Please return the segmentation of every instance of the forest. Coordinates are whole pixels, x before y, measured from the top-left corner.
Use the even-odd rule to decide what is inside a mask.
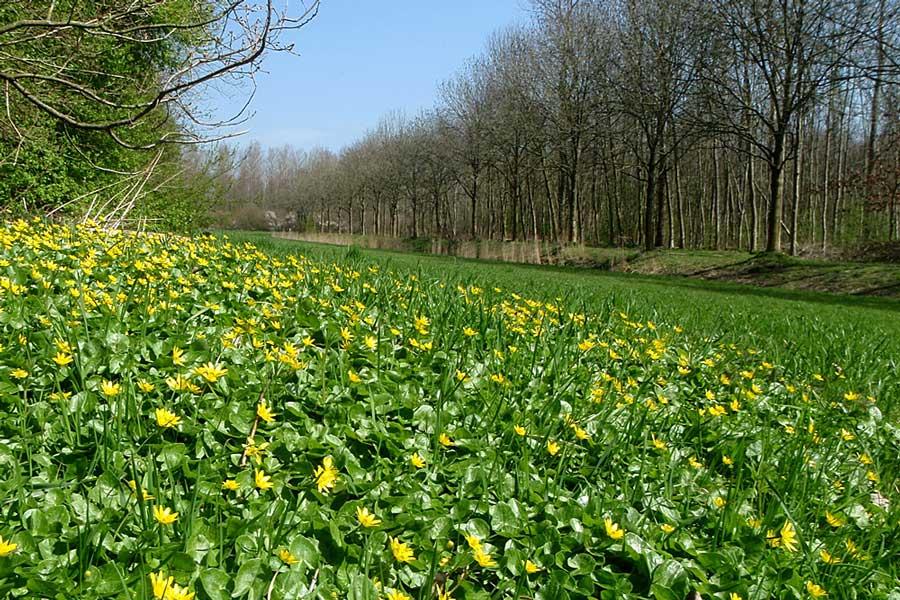
[[[483,50],[440,86],[437,104],[414,115],[390,113],[354,143],[340,151],[252,145],[220,155],[229,192],[213,212],[219,225],[235,228],[268,228],[414,238],[544,240],[559,244],[761,250],[816,253],[900,240],[900,104],[897,2],[890,0],[848,2],[841,0],[533,0],[528,23],[497,31]]]

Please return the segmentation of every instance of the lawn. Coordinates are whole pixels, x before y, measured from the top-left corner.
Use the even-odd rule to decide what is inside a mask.
[[[646,598],[681,600],[692,592],[719,599],[900,597],[898,527],[900,306],[893,300],[750,288],[721,283],[500,264],[333,248],[251,236],[177,238],[20,222],[0,226],[0,464],[0,597],[160,600],[317,598],[330,599]]]

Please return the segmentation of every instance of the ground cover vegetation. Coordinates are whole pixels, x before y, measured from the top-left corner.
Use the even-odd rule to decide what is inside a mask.
[[[695,314],[683,303],[651,315],[654,304],[611,287],[597,302],[598,286],[618,282],[544,270],[542,280],[528,281],[510,267],[448,269],[446,259],[412,268],[354,254],[306,257],[284,242],[177,237],[18,221],[0,227],[0,440],[0,537],[0,593],[3,597],[164,599],[289,598],[683,598],[695,590],[705,598],[897,598],[898,456],[896,342],[889,310],[856,306],[822,307],[822,315],[795,318],[791,335],[788,311],[774,317],[761,345],[741,322],[730,327],[712,322],[723,301]],[[768,319],[757,306],[756,323]]]

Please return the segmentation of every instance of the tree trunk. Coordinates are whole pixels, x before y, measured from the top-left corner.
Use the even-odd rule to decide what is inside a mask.
[[[775,132],[773,147],[769,163],[769,197],[766,252],[781,252],[782,244],[782,228],[781,224],[783,208],[782,188],[783,184],[783,179],[785,132],[784,128]]]

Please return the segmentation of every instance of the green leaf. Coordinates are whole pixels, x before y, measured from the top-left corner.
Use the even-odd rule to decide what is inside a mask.
[[[210,568],[202,571],[200,575],[200,580],[204,593],[212,600],[227,600],[229,597],[227,589],[230,582],[230,578],[226,572],[220,569]]]

